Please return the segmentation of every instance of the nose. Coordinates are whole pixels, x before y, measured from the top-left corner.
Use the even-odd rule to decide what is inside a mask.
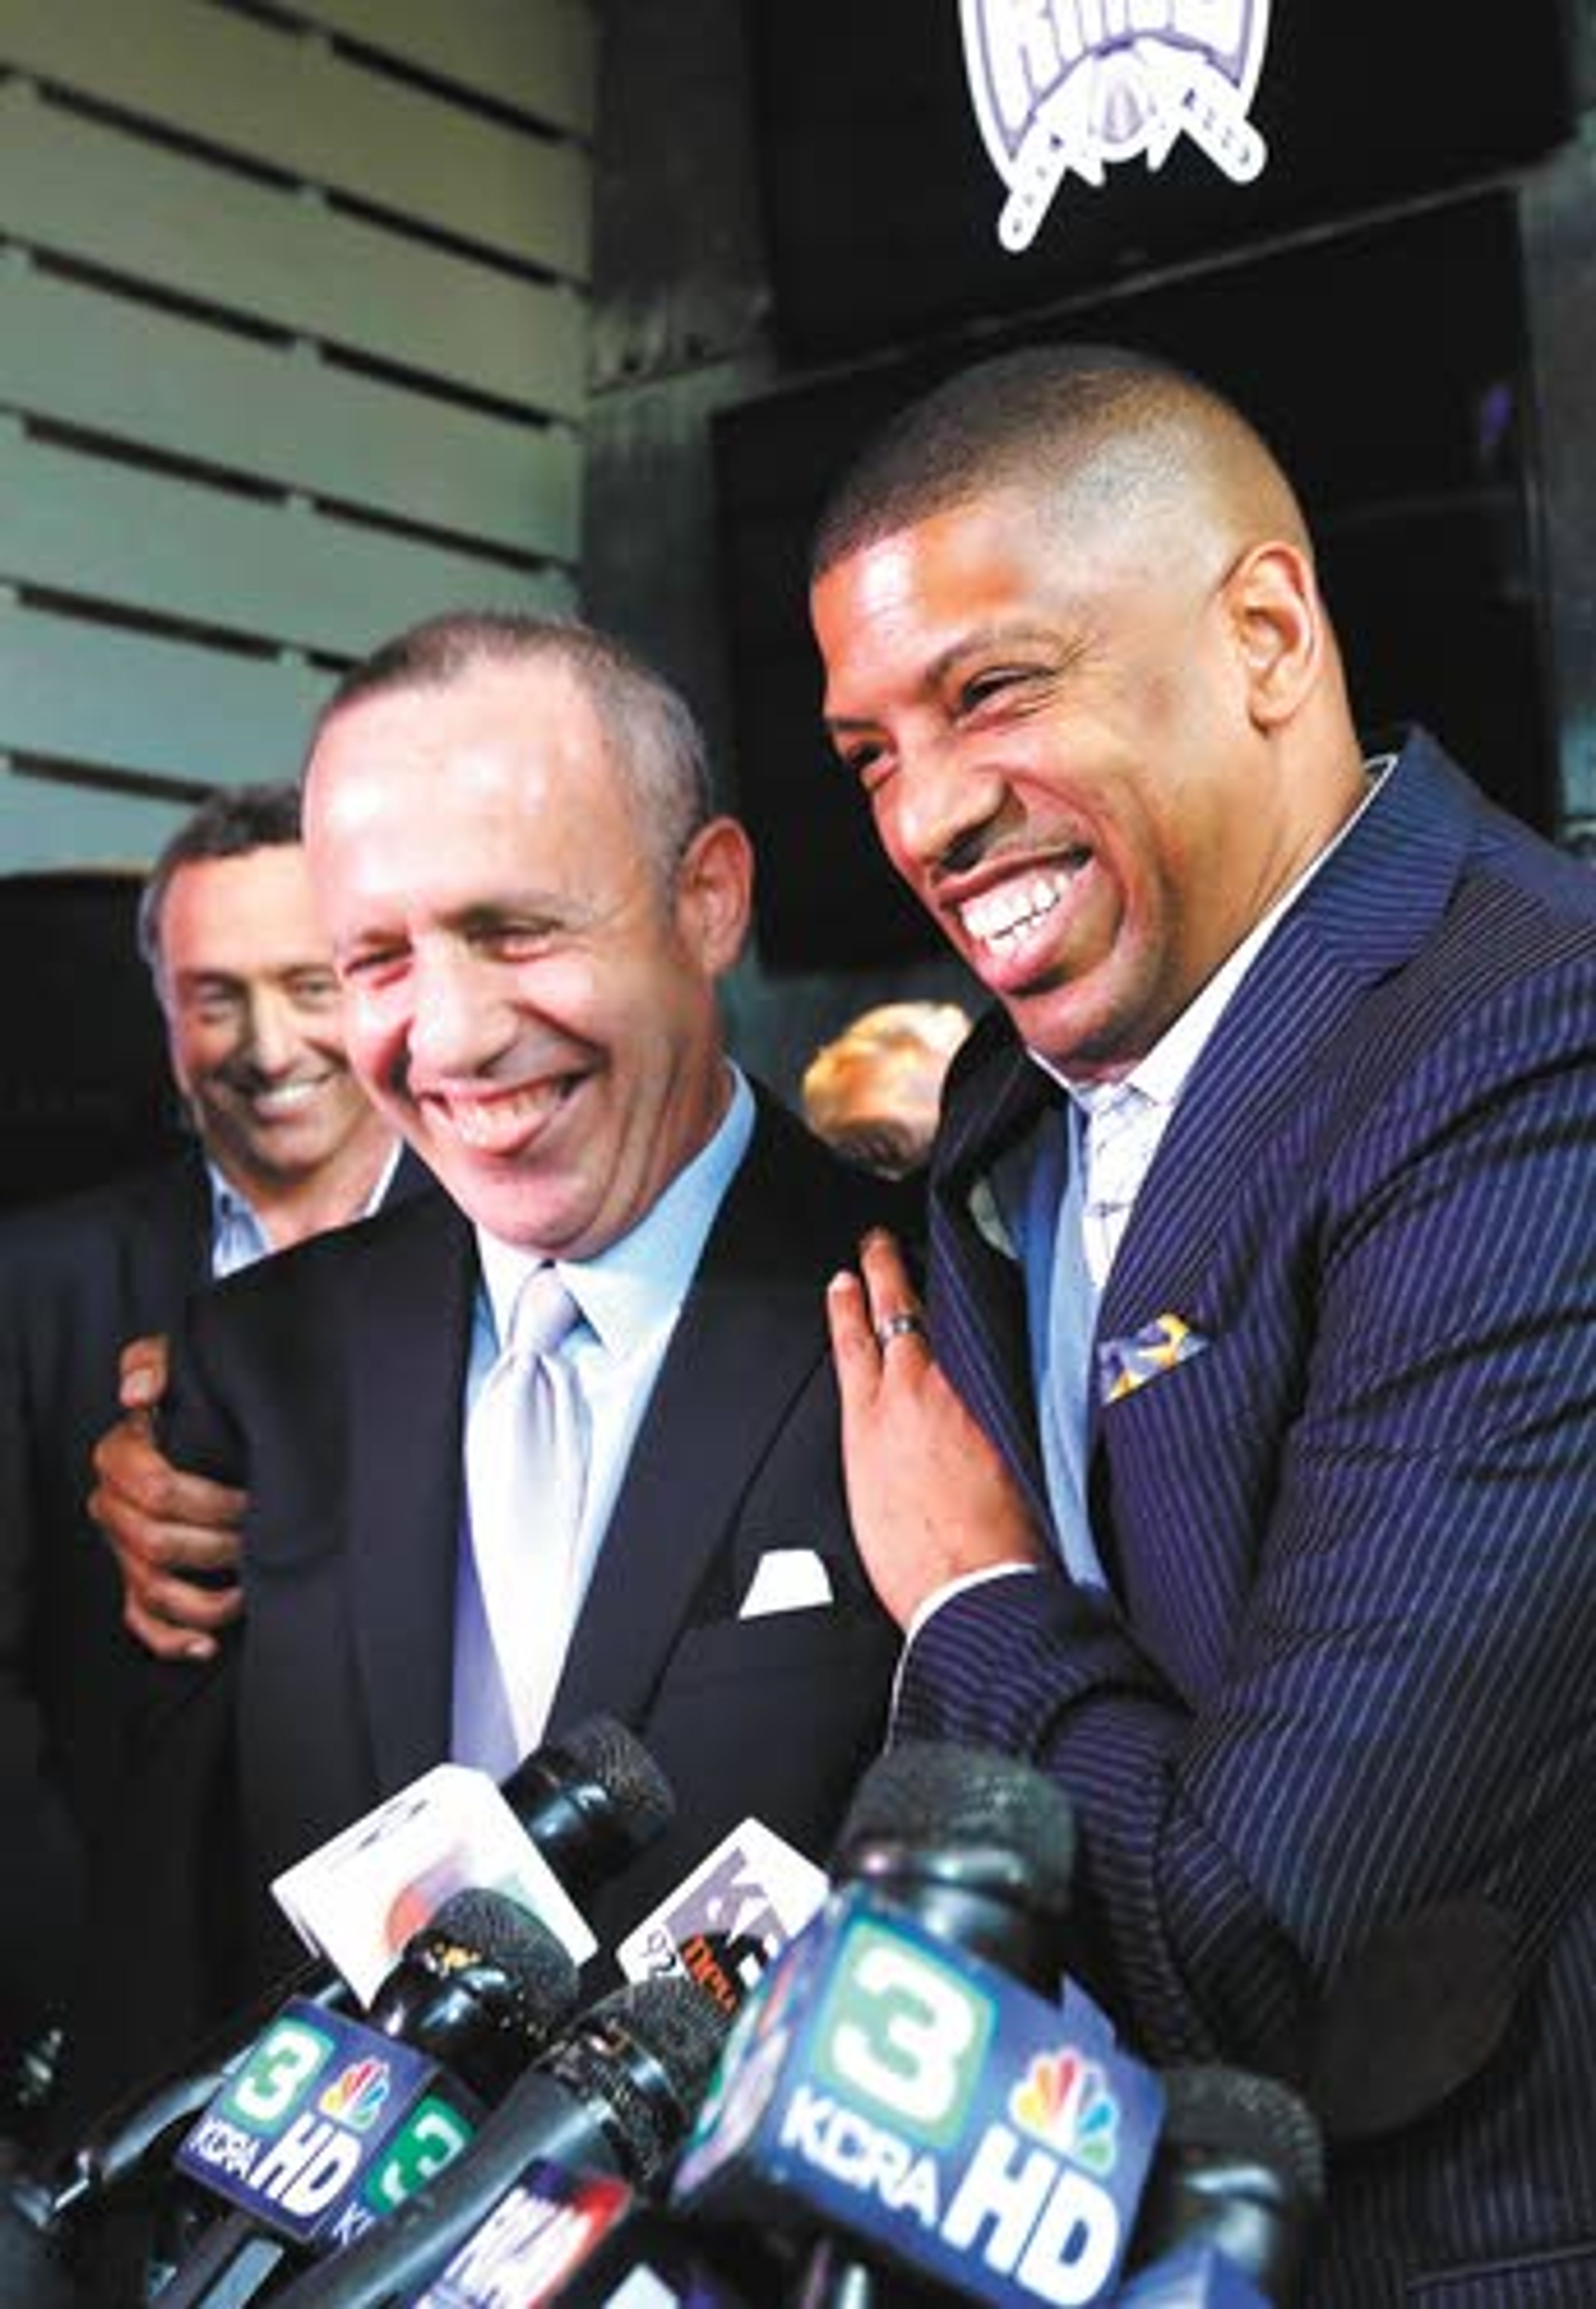
[[[911,750],[902,748],[897,773],[889,788],[893,826],[890,843],[901,856],[925,872],[953,872],[974,863],[979,855],[987,831],[1001,812],[1005,787],[1001,773],[971,755],[952,733],[927,738]]]
[[[290,1071],[299,1055],[301,1039],[292,1004],[285,991],[268,984],[252,990],[245,1027],[245,1054],[253,1068],[263,1077],[274,1078]]]
[[[516,1027],[513,1012],[494,981],[490,963],[466,948],[453,945],[418,952],[414,962],[408,1041],[411,1071],[438,1081],[481,1074],[511,1045]]]

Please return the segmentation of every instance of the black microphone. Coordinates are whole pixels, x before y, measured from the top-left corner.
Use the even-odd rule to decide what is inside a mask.
[[[675,1814],[675,1795],[669,1783],[643,1744],[618,1719],[597,1715],[529,1753],[505,1781],[502,1791],[527,1836],[579,1905],[626,1866],[664,1831]]]
[[[161,2298],[176,2309],[220,2297],[239,2305],[272,2286],[295,2248],[319,2250],[318,2235],[358,2233],[376,2218],[362,2201],[369,2176],[403,2169],[394,2152],[395,2120],[417,2108],[413,2136],[437,2144],[464,2143],[459,2118],[474,2114],[476,2102],[495,2100],[576,2007],[577,1971],[568,1953],[545,1924],[505,1895],[486,1890],[453,1895],[408,1942],[361,2022],[324,2016],[325,2007],[290,2005],[232,2075],[178,2150],[179,2175],[197,2184],[207,2219],[196,2243],[180,2201],[177,2227],[186,2233],[168,2250]],[[466,2110],[432,2121],[438,2069],[471,2096]],[[362,2080],[367,2088],[359,2121],[341,2124],[331,2114]],[[421,2057],[397,2071],[384,2048],[392,2042]],[[312,2203],[322,2187],[306,2175],[325,2170],[326,2201]]]
[[[292,2285],[280,2296],[282,2309],[372,2309],[396,2297],[407,2298],[435,2277],[535,2159],[617,2176],[646,2192],[660,2184],[694,2119],[720,2052],[729,2023],[718,2006],[688,1981],[669,1979],[630,1984],[593,2005],[528,2069],[484,2122],[465,2154],[367,2235]]]
[[[945,1743],[904,1742],[886,1751],[862,1778],[837,1839],[831,1869],[833,1885],[855,1884],[913,1917],[938,1938],[983,1959],[1050,1999],[1057,1991],[1063,1966],[1063,1933],[1069,1908],[1076,1838],[1072,1808],[1060,1789],[1033,1767],[997,1751]],[[843,2235],[833,2231],[816,2239],[791,2296],[793,2309],[875,2309],[877,2303],[935,2301],[944,2288],[910,2283],[900,2269],[887,2276]]]
[[[579,2002],[579,1973],[568,1952],[551,1932],[514,1901],[495,1891],[470,1890],[446,1898],[430,1923],[414,1933],[367,2011],[366,2025],[427,2052],[487,2102],[496,2101]]]
[[[904,1742],[885,1751],[862,1777],[836,1841],[830,1871],[833,1887],[854,1883],[909,1913],[936,1936],[987,1960],[1048,1998],[1056,1994],[1063,1967],[1063,1934],[1070,1904],[1076,1839],[1073,1812],[1063,1791],[1034,1767],[998,1751],[949,1743]]]
[[[160,2175],[181,2128],[196,2116],[284,2002],[298,1995],[335,2011],[349,2011],[355,2001],[334,1969],[314,1955],[212,2029],[164,2075],[122,2096],[97,2119],[46,2177],[22,2184],[27,2215],[35,2227],[52,2227],[80,2218],[99,2201],[153,2171]],[[666,1828],[674,1812],[674,1795],[664,1776],[641,1743],[615,1718],[598,1715],[529,1754],[505,1782],[503,1792],[529,1840],[578,1899],[626,1864]]]
[[[1215,2064],[1164,2071],[1165,2110],[1158,2149],[1140,2204],[1127,2258],[1127,2270],[1148,2276],[1163,2258],[1188,2251],[1218,2253],[1275,2309],[1293,2309],[1301,2298],[1313,2235],[1325,2196],[1325,2157],[1320,2125],[1300,2096],[1273,2078]]]

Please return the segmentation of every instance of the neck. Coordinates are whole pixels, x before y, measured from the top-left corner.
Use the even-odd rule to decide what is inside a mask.
[[[384,1129],[360,1132],[328,1161],[303,1176],[287,1177],[276,1173],[250,1175],[223,1164],[229,1184],[248,1200],[273,1251],[280,1250],[363,1215],[393,1152],[393,1140]]]

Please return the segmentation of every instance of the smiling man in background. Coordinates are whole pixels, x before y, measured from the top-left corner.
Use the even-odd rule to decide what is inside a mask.
[[[313,905],[300,838],[298,791],[287,785],[229,789],[203,802],[161,852],[140,901],[139,939],[166,1022],[170,1068],[194,1129],[193,1145],[167,1163],[57,1204],[12,1215],[0,1228],[0,1823],[7,1853],[29,1859],[6,1869],[0,1903],[0,2032],[11,2061],[56,2015],[73,1959],[82,1847],[102,1820],[120,1762],[120,1725],[134,1652],[121,1633],[122,1597],[114,1561],[84,1511],[93,1443],[117,1413],[118,1355],[131,1340],[173,1325],[187,1295],[211,1279],[368,1211],[395,1182],[398,1142],[350,1073],[343,1045],[341,994]],[[189,1588],[191,1616],[214,1629],[237,1610],[235,1588]],[[128,1623],[158,1638],[170,1631],[135,1603]]]

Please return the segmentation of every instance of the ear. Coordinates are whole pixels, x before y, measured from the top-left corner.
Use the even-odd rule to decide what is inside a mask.
[[[753,850],[747,833],[737,820],[723,817],[712,819],[696,833],[677,869],[676,912],[678,929],[707,975],[718,977],[728,972],[739,958],[751,920],[754,873]]]
[[[1273,540],[1251,548],[1238,559],[1225,583],[1225,601],[1253,721],[1261,731],[1279,726],[1297,713],[1322,671],[1326,653],[1326,619],[1311,559],[1298,545]]]

